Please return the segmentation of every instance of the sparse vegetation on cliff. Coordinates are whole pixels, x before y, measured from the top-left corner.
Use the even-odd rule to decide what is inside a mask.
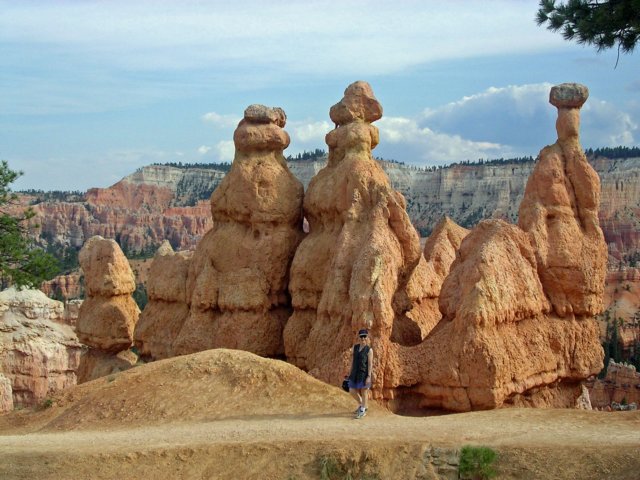
[[[183,169],[190,169],[197,168],[202,169],[217,170],[225,172],[229,171],[231,167],[231,163],[222,162],[220,163],[194,163],[172,162],[168,162],[164,163],[152,163],[152,165],[159,166],[166,166]]]
[[[605,157],[611,159],[620,159],[635,158],[640,157],[640,148],[638,147],[616,146],[618,147],[606,147],[598,148],[594,149],[590,148],[585,151],[586,155],[591,158],[596,157]]]

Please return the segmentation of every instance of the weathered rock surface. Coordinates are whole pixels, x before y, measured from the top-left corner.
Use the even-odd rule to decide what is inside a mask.
[[[12,411],[14,407],[13,398],[13,392],[11,382],[4,374],[0,373],[0,414]]]
[[[626,404],[635,403],[640,406],[640,374],[633,365],[622,363],[617,363],[611,359],[608,366],[606,375],[604,379],[592,379],[586,383],[593,408],[604,409],[611,406],[613,402]]]
[[[51,298],[66,299],[75,299],[80,298],[83,294],[81,282],[81,276],[79,272],[73,272],[73,273],[57,276],[50,280],[43,282],[40,288],[45,294]]]
[[[173,356],[173,345],[189,313],[188,298],[186,288],[190,263],[193,252],[174,252],[169,242],[165,241],[158,250],[150,267],[147,285],[148,302],[141,314],[135,329],[134,337],[135,345],[142,357],[147,358],[161,359]]]
[[[77,383],[81,384],[103,377],[127,370],[135,366],[138,361],[138,356],[130,350],[125,350],[121,351],[116,354],[107,353],[91,348],[82,353],[77,372]]]
[[[62,303],[48,298],[40,290],[16,290],[12,288],[0,293],[0,371],[8,380],[10,389],[5,382],[0,382],[0,402],[4,405],[0,410],[12,406],[32,406],[40,404],[55,392],[76,384],[76,373],[82,348],[72,328],[59,322],[64,312]],[[10,390],[12,399],[5,398]]]
[[[135,279],[128,262],[115,240],[108,240],[97,236],[91,238],[80,251],[79,260],[84,273],[86,292],[87,296],[80,308],[76,326],[76,332],[80,341],[89,346],[107,352],[116,353],[131,346],[133,339],[133,331],[139,315],[139,310],[131,295],[135,289]]]
[[[401,408],[404,399],[413,407],[442,408],[459,411],[500,407],[504,405],[573,406],[580,393],[580,381],[599,372],[602,367],[603,352],[599,342],[599,328],[593,316],[601,312],[606,258],[604,239],[597,223],[599,179],[582,157],[578,139],[579,110],[563,106],[584,97],[584,88],[562,86],[560,95],[554,90],[551,100],[560,105],[557,126],[559,143],[543,150],[529,182],[520,210],[520,228],[498,220],[483,221],[465,237],[441,289],[440,304],[443,318],[426,340],[416,347],[392,346],[386,374],[385,396],[394,408]],[[569,238],[577,248],[571,252],[568,246]]]
[[[600,199],[600,182],[597,174],[588,163],[579,142],[579,108],[589,95],[586,87],[574,84],[562,84],[552,89],[549,102],[558,107],[558,118],[556,125],[558,140],[555,144],[542,150],[537,165],[528,182],[523,201],[520,206],[519,221],[520,227],[531,234],[534,243],[539,273],[547,295],[550,299],[557,314],[563,317],[571,312],[580,315],[594,315],[603,311],[603,298],[607,259],[607,251],[602,231],[598,223],[598,210]]]
[[[423,253],[429,267],[433,272],[429,274],[429,280],[432,281],[432,287],[431,296],[438,297],[444,280],[448,275],[452,264],[456,257],[456,253],[459,249],[463,239],[468,235],[470,231],[458,225],[449,218],[445,216],[436,226],[432,233],[426,241]]]
[[[386,351],[391,338],[406,344],[417,344],[426,335],[430,319],[428,306],[419,302],[426,297],[427,270],[417,234],[406,213],[404,198],[391,188],[388,178],[378,163],[373,160],[371,151],[378,143],[378,129],[369,123],[382,117],[382,109],[367,82],[356,82],[346,89],[343,99],[331,108],[330,115],[337,127],[325,136],[329,151],[328,165],[310,181],[304,201],[304,214],[309,223],[309,233],[297,249],[291,269],[290,289],[294,311],[284,331],[285,350],[288,360],[327,382],[336,384],[348,368],[351,347],[358,329],[365,327],[371,329],[377,365],[376,393],[384,382]]]
[[[198,245],[190,261],[172,255],[159,255],[154,262],[171,264],[181,282],[188,267],[186,282],[180,286],[152,282],[149,309],[136,336],[137,343],[145,354],[162,356],[190,353],[212,348],[223,347],[247,350],[261,355],[274,356],[283,354],[282,330],[291,311],[287,291],[289,268],[295,250],[302,236],[302,185],[289,171],[282,153],[289,144],[289,135],[282,129],[287,117],[282,109],[251,105],[233,135],[236,152],[232,168],[211,197],[211,209],[214,225]],[[171,319],[157,311],[165,306],[171,308]],[[179,328],[179,332],[169,351],[168,341]],[[166,339],[160,339],[154,331],[168,331]]]

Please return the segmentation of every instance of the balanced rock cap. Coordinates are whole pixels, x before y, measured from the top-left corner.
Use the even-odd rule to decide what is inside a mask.
[[[552,87],[550,91],[549,102],[558,108],[581,108],[586,101],[589,95],[589,92],[587,87],[581,84],[575,83],[565,83]]]
[[[278,107],[269,107],[259,104],[253,104],[246,108],[244,112],[244,119],[252,123],[259,123],[266,124],[273,123],[282,128],[286,125],[286,115],[283,109]]]

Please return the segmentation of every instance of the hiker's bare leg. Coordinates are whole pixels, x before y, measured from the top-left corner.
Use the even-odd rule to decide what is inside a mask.
[[[355,389],[350,389],[349,392],[352,396],[358,403],[360,405],[362,405],[362,399],[359,392],[361,392],[359,390]]]
[[[368,389],[364,389],[360,390],[360,395],[362,399],[362,403],[360,404],[364,407],[365,411],[368,407]]]

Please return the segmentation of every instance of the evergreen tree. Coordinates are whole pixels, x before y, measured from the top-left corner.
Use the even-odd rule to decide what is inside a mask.
[[[598,51],[606,50],[617,45],[619,57],[620,51],[631,54],[640,36],[640,1],[636,0],[568,0],[563,3],[556,4],[556,0],[541,0],[536,19],[538,25],[547,24],[548,29],[555,32],[561,30],[563,37],[567,40],[576,40],[579,44],[594,45]]]
[[[29,220],[33,218],[34,213],[30,208],[20,215],[7,212],[7,207],[15,203],[17,199],[16,195],[10,189],[9,185],[19,177],[22,173],[11,170],[7,162],[3,160],[0,164],[0,287],[5,288],[11,285],[22,286],[38,286],[44,279],[51,278],[57,270],[56,260],[50,255],[35,246],[27,234],[27,227]]]

